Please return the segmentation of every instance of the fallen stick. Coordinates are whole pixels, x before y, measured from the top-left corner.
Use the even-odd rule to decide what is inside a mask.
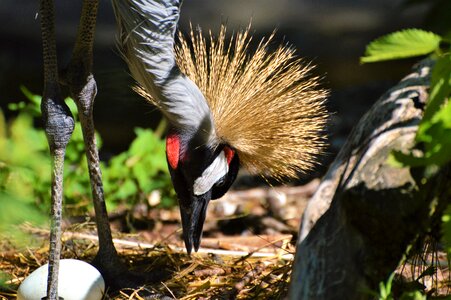
[[[294,256],[292,253],[286,253],[282,254],[276,253],[252,252],[241,251],[227,250],[218,249],[200,248],[196,254],[205,255],[212,254],[228,256],[232,256],[241,257],[241,256],[269,258],[270,257],[277,257],[281,259],[288,260],[293,260]],[[154,244],[127,240],[115,238],[113,240],[114,245],[120,247],[126,247],[144,249],[152,249],[157,247],[158,245]],[[81,239],[94,241],[98,241],[97,236],[90,234],[73,232],[63,232],[63,239]],[[186,253],[186,248],[173,245],[164,245],[173,251],[178,252]]]
[[[218,255],[240,257],[247,256],[245,257],[264,258],[276,258],[289,261],[294,259],[294,254],[281,249],[274,253],[256,252],[259,250],[273,243],[280,241],[281,240],[275,240],[271,242],[253,252],[244,251],[224,250],[218,249],[200,248],[196,254],[203,255],[213,254]],[[142,242],[126,240],[124,239],[114,238],[113,242],[116,247],[142,249],[153,249],[161,245]],[[65,231],[62,236],[63,241],[72,240],[87,240],[95,242],[98,242],[98,238],[96,234],[83,233],[79,232]],[[29,226],[22,226],[23,230],[34,234],[45,235],[49,234],[49,230],[40,229]],[[168,244],[164,246],[175,252],[179,252],[186,253],[186,248]]]

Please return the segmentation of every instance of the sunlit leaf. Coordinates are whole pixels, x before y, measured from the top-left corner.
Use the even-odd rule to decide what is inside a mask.
[[[417,29],[408,29],[406,30],[400,31],[386,35],[375,40],[368,45],[365,52],[365,56],[361,58],[361,63],[365,63],[411,57],[429,54],[437,49],[441,40],[441,37],[433,33]]]
[[[18,227],[21,223],[28,222],[37,225],[41,225],[48,220],[47,215],[42,212],[27,199],[20,197],[16,195],[0,191],[0,233],[14,239],[18,243],[22,242],[26,236]]]
[[[430,93],[427,106],[423,118],[422,123],[427,122],[439,109],[450,95],[451,93],[451,54],[446,54],[439,58],[436,62],[433,68],[431,76],[431,84]],[[420,125],[420,131],[422,130]]]
[[[138,190],[136,184],[131,180],[125,180],[123,184],[121,184],[119,188],[115,194],[116,194],[117,199],[126,199],[131,196],[135,194]]]

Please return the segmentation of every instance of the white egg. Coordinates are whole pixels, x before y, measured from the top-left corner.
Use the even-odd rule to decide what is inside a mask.
[[[64,300],[101,300],[105,290],[105,285],[104,280],[99,271],[91,265],[83,261],[72,259],[62,259],[60,262],[58,288],[58,296],[64,298]],[[48,269],[48,263],[33,271],[22,283],[17,292],[17,300],[41,300],[41,298],[46,296]]]

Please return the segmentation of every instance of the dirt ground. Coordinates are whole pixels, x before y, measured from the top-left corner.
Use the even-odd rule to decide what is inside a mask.
[[[296,239],[302,213],[309,198],[319,184],[319,180],[314,180],[304,185],[269,188],[255,188],[230,192],[222,199],[211,203],[204,228],[204,236],[198,253],[187,256],[182,243],[178,207],[170,210],[152,208],[159,200],[150,196],[148,205],[140,205],[133,208],[120,208],[111,214],[111,222],[118,251],[132,270],[143,272],[162,269],[168,270],[168,276],[162,282],[136,290],[124,290],[105,299],[143,299],[140,295],[144,290],[178,299],[283,299],[287,294]],[[7,275],[6,285],[0,288],[0,299],[15,299],[17,287],[32,271],[46,262],[48,253],[48,230],[24,224],[21,229],[30,234],[31,241],[21,248],[4,238],[0,243],[0,270]],[[420,288],[434,295],[448,295],[451,289],[449,268],[446,256],[428,243],[421,250],[422,255],[415,255],[398,269],[394,288],[403,291],[413,288]],[[65,219],[63,242],[63,257],[91,261],[97,251],[97,240],[94,223],[87,217]]]
[[[256,188],[239,191],[231,191],[221,200],[211,202],[204,228],[204,233],[200,251],[190,256],[186,254],[181,236],[178,207],[170,210],[153,208],[151,204],[159,204],[157,199],[150,197],[148,205],[139,205],[133,208],[119,208],[110,214],[117,249],[131,269],[139,271],[163,268],[168,270],[171,276],[161,283],[146,287],[146,289],[180,299],[280,299],[287,293],[291,264],[295,250],[294,242],[300,221],[300,216],[308,198],[314,191],[320,181],[316,180],[303,186],[272,188]],[[32,271],[46,262],[48,253],[48,229],[37,228],[25,223],[21,228],[31,235],[32,241],[19,250],[17,246],[5,239],[0,244],[0,269],[9,276],[4,287],[0,291],[0,297],[7,299],[14,299],[19,285]],[[97,240],[94,223],[87,217],[65,219],[63,241],[63,257],[91,261],[95,255],[97,247]],[[123,290],[112,299],[140,299],[135,290]]]

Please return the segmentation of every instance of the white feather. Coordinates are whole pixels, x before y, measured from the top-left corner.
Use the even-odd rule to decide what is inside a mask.
[[[204,194],[209,191],[216,182],[228,173],[228,164],[227,159],[223,151],[216,157],[216,158],[204,171],[200,177],[195,180],[193,188],[193,193],[198,196]]]

